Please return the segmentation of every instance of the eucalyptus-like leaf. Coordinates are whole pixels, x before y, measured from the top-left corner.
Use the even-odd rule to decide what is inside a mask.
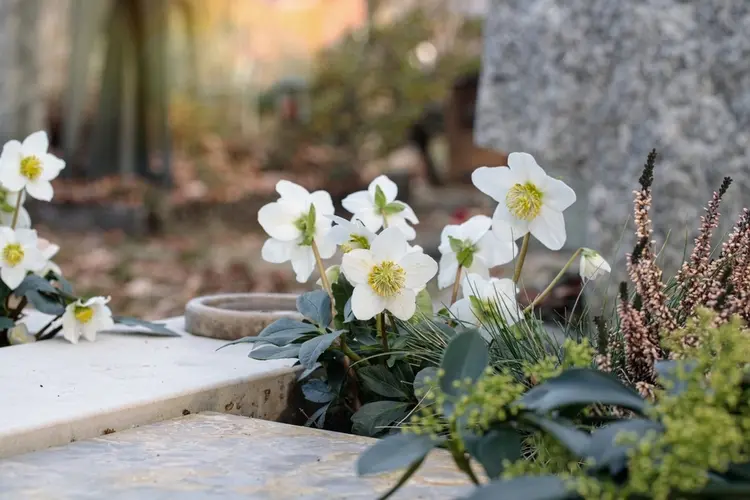
[[[562,478],[552,475],[544,476],[527,476],[506,480],[494,481],[476,490],[464,499],[468,500],[571,500],[579,498],[577,494],[569,490]]]
[[[385,400],[368,403],[362,406],[351,418],[353,425],[352,431],[356,434],[367,436],[374,436],[380,433],[386,428],[392,424],[399,422],[408,414],[414,404],[397,401],[391,401]]]
[[[623,384],[613,375],[589,368],[573,368],[565,371],[560,375],[532,388],[521,398],[520,402],[524,408],[539,413],[546,413],[567,408],[573,406],[586,406],[596,404],[613,405],[632,410],[640,414],[645,412],[649,405],[638,393]]]
[[[328,410],[330,406],[330,402],[321,407],[312,414],[305,423],[304,426],[307,427],[314,425],[318,428],[323,428],[325,423],[325,418]]]
[[[589,445],[584,451],[584,457],[593,460],[593,469],[598,470],[609,469],[610,475],[618,475],[627,467],[628,451],[636,445],[631,443],[625,444],[619,443],[619,438],[624,434],[629,434],[635,438],[636,442],[650,432],[661,433],[664,429],[660,423],[644,419],[631,419],[607,425],[593,432],[589,441]]]
[[[249,353],[248,357],[258,360],[263,360],[297,358],[299,355],[301,344],[291,344],[284,346],[276,346],[268,344],[266,345],[262,345],[255,348]]]
[[[424,397],[436,387],[438,376],[438,369],[435,367],[428,367],[419,371],[416,375],[414,381],[414,391],[416,398]],[[434,398],[434,394],[432,394],[432,399]]]
[[[423,460],[428,453],[434,448],[445,442],[444,438],[433,439],[430,435],[419,435],[406,433],[389,436],[380,440],[360,455],[356,466],[357,474],[361,476],[389,472],[405,468],[418,461]]]
[[[327,292],[320,290],[316,290],[302,294],[298,297],[296,303],[298,311],[306,318],[310,319],[315,324],[323,328],[328,327],[331,321],[331,299]]]
[[[37,290],[27,290],[24,295],[34,308],[41,313],[56,316],[62,315],[65,311],[65,307],[61,302],[59,297],[56,293],[52,294],[43,293]]]
[[[305,334],[317,332],[318,328],[314,325],[289,318],[281,318],[266,326],[258,335],[259,338],[269,337],[279,333],[280,332],[289,332],[299,334]]]
[[[482,375],[489,362],[488,346],[482,336],[475,330],[468,330],[459,334],[452,339],[444,352],[440,367],[444,374],[439,381],[441,390],[446,396],[446,401],[443,406],[443,411],[446,416],[450,416],[453,412],[454,402],[466,393],[466,382],[473,383]],[[461,385],[455,388],[454,382]]]
[[[168,337],[180,337],[181,335],[160,323],[153,322],[131,317],[123,316],[113,316],[114,323],[135,327],[140,327],[145,329],[146,331],[131,332],[141,334]],[[130,333],[130,332],[124,331],[121,333]]]
[[[302,391],[305,398],[309,401],[316,403],[327,403],[333,400],[335,396],[335,393],[331,391],[331,389],[327,383],[319,379],[314,379],[302,385]]]
[[[298,375],[297,380],[299,382],[307,378],[308,377],[318,369],[322,367],[323,366],[320,362],[316,362],[312,367],[308,368],[307,368]]]
[[[20,297],[25,295],[30,291],[37,291],[52,294],[57,294],[58,290],[50,283],[42,277],[34,274],[28,274],[18,287],[14,290],[14,294]]]
[[[309,368],[314,366],[321,354],[326,351],[343,332],[343,330],[338,331],[314,337],[300,345],[299,351],[299,358],[300,362],[304,367]]]
[[[584,458],[591,445],[591,440],[589,434],[578,429],[571,422],[564,419],[552,419],[530,413],[526,413],[521,417],[526,421],[554,437],[566,448],[572,452],[575,456]]]
[[[469,453],[475,460],[481,464],[489,478],[494,479],[498,478],[504,470],[503,461],[506,460],[513,462],[521,458],[522,450],[522,443],[521,436],[518,431],[509,426],[501,426],[503,427],[494,428],[482,436],[475,436],[465,441],[466,448]]]
[[[382,364],[371,365],[360,368],[357,372],[358,377],[359,377],[364,388],[381,396],[388,398],[409,399],[409,396],[402,386],[402,384],[391,371]]]

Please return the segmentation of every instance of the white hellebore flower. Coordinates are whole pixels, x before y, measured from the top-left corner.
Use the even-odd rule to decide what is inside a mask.
[[[416,232],[408,223],[417,224],[419,221],[411,207],[404,203],[396,201],[398,190],[396,184],[384,175],[380,175],[370,183],[367,191],[361,191],[350,194],[342,201],[342,206],[360,220],[369,231],[376,232],[382,227],[396,227],[401,229],[407,240],[413,240],[416,236]]]
[[[490,319],[501,319],[508,326],[516,323],[521,318],[521,312],[517,300],[517,287],[511,279],[485,278],[476,274],[468,274],[462,282],[462,288],[463,298],[454,303],[449,310],[454,317],[463,324],[478,326]],[[497,318],[498,313],[501,318]]]
[[[58,252],[60,248],[59,246],[43,238],[37,238],[37,246],[47,264],[43,268],[38,274],[43,277],[52,272],[58,276],[62,276],[62,272],[59,266],[51,260]]]
[[[307,281],[312,273],[316,264],[312,246],[314,242],[317,246],[322,259],[333,257],[336,247],[326,236],[331,226],[331,221],[328,217],[334,214],[334,208],[330,195],[324,191],[308,192],[305,188],[283,179],[277,183],[276,190],[280,196],[279,200],[263,206],[258,213],[258,221],[269,236],[262,249],[262,258],[268,262],[275,263],[291,262],[298,282],[302,283]]]
[[[31,197],[45,201],[50,201],[53,196],[53,189],[50,181],[57,177],[60,172],[65,166],[65,162],[53,155],[48,153],[48,140],[46,132],[40,131],[30,135],[21,143],[16,140],[9,141],[4,145],[0,159],[0,183],[7,189],[11,191],[20,191],[25,189]]]
[[[611,272],[611,267],[601,255],[597,251],[587,248],[583,248],[581,252],[580,265],[580,275],[583,280],[593,280],[600,276]]]
[[[340,217],[333,215],[329,217],[336,225],[332,227],[328,233],[328,239],[334,244],[340,247],[343,253],[347,253],[352,250],[357,249],[370,249],[370,244],[374,239],[376,235],[364,226],[362,222],[354,216],[350,221]]]
[[[551,250],[559,250],[564,245],[566,238],[565,222],[562,212],[576,201],[575,192],[563,182],[547,175],[530,154],[524,153],[511,153],[508,158],[508,167],[480,167],[472,173],[472,181],[479,190],[495,199],[499,204],[493,216],[493,231],[509,225],[515,239],[530,233]]]
[[[9,191],[0,187],[0,225],[11,227],[16,207],[19,206],[19,212],[16,223],[16,228],[31,228],[31,220],[28,212],[23,206],[25,199],[25,191],[17,192]],[[18,205],[18,199],[19,193],[21,196],[21,205]]]
[[[109,297],[94,297],[84,301],[79,299],[75,302],[68,305],[62,317],[62,325],[63,337],[75,345],[82,336],[89,341],[95,341],[98,332],[110,329],[114,326],[114,322],[110,308],[106,304],[110,301]]]
[[[397,318],[408,321],[416,312],[416,295],[437,272],[437,264],[430,256],[418,251],[409,252],[405,235],[396,227],[386,229],[374,239],[369,250],[363,249],[356,249],[344,255],[341,267],[346,277],[354,287],[351,301],[353,315],[360,320],[368,320],[387,309]]]
[[[28,229],[18,229],[14,230],[8,227],[0,227],[0,279],[12,290],[16,289],[24,279],[29,271],[36,272],[41,271],[46,264],[46,260],[38,248],[36,231]]]
[[[489,269],[512,261],[518,252],[518,248],[507,226],[503,226],[507,234],[501,239],[496,236],[501,232],[491,232],[492,221],[488,216],[478,215],[469,219],[460,225],[448,225],[442,231],[439,249],[442,256],[440,260],[440,271],[438,277],[438,284],[441,289],[452,285],[455,281],[459,266],[465,269],[467,273],[477,274],[485,278],[489,277]]]

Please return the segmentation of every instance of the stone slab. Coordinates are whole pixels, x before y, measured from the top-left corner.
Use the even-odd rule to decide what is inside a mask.
[[[65,499],[155,500],[179,498],[183,500],[215,499],[373,499],[386,491],[397,481],[398,473],[370,478],[357,478],[354,472],[356,458],[375,440],[367,438],[229,415],[205,413],[167,421],[0,461],[0,499]],[[461,497],[473,489],[455,468],[447,453],[433,452],[419,473],[393,498],[408,499],[436,499]]]
[[[181,317],[167,320],[167,326],[184,334],[179,338],[148,337],[122,334],[101,334],[95,343],[82,341],[77,346],[58,338],[52,340],[0,349],[0,457],[38,450],[100,435],[109,430],[120,430],[176,417],[188,412],[219,411],[274,420],[285,419],[299,368],[291,368],[293,360],[258,361],[247,358],[250,347],[246,345],[231,346],[217,351],[226,341],[192,336],[184,332],[184,322]],[[43,315],[33,314],[28,319],[29,326],[34,327],[45,319]]]

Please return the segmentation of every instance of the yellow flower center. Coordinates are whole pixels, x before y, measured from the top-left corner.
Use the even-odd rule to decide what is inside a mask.
[[[405,284],[406,273],[402,267],[391,261],[384,261],[373,267],[368,277],[368,283],[377,295],[384,297],[391,297],[397,294],[404,288]]]
[[[26,156],[21,161],[20,171],[21,175],[27,178],[32,181],[38,179],[42,173],[43,170],[41,160],[35,156]]]
[[[3,250],[3,259],[9,266],[14,267],[21,263],[24,257],[24,251],[21,245],[17,243],[9,243]]]
[[[506,196],[506,205],[510,213],[519,219],[530,221],[537,217],[541,211],[543,194],[531,181],[524,184],[516,184],[509,190]]]
[[[91,307],[84,306],[80,306],[76,305],[74,309],[74,316],[78,322],[85,324],[89,322],[93,318],[94,312]]]

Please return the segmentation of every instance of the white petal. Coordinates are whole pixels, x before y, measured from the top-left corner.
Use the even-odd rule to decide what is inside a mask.
[[[265,241],[260,254],[265,262],[280,264],[289,261],[291,257],[291,251],[296,245],[296,243],[292,241],[283,241],[270,238]]]
[[[30,228],[32,224],[31,221],[30,216],[28,212],[25,208],[21,207],[19,213],[17,220],[16,227],[18,229],[26,229]],[[12,223],[12,214],[8,214],[10,215],[8,224]]]
[[[13,191],[20,191],[26,187],[28,179],[20,174],[20,167],[18,163],[11,160],[0,163],[0,182],[6,190]]]
[[[493,223],[492,230],[496,237],[502,241],[507,241],[509,235],[514,240],[526,235],[529,231],[529,224],[527,221],[514,217],[508,210],[504,202],[500,202],[497,207],[492,218]]]
[[[507,234],[505,234],[502,240],[497,237],[494,231],[489,232],[481,239],[477,243],[478,250],[475,255],[475,259],[479,258],[483,260],[489,268],[505,264],[511,262],[516,256],[518,252],[518,246],[511,237],[511,232],[509,226],[498,226],[502,229],[498,232],[503,233],[502,227],[507,228]]]
[[[370,272],[375,264],[372,253],[368,250],[360,249],[355,249],[345,254],[342,259],[341,268],[345,276],[352,284],[357,285],[367,283]]]
[[[315,241],[318,247],[318,250],[322,259],[327,259],[331,258],[335,254],[337,245],[327,237],[327,233],[331,230],[317,230]]]
[[[358,284],[354,289],[351,299],[352,312],[357,319],[362,320],[369,320],[381,312],[385,309],[385,300],[374,292],[370,286],[366,284]]]
[[[386,308],[396,317],[404,321],[408,320],[416,313],[416,294],[414,290],[408,288],[401,291],[401,293],[395,296],[386,299]]]
[[[501,203],[505,203],[505,199],[509,189],[519,182],[519,177],[516,172],[507,167],[481,167],[472,172],[472,181],[476,188]]]
[[[451,252],[451,253],[442,254],[439,265],[438,286],[441,290],[452,285],[455,281],[458,265],[456,254]]]
[[[439,251],[444,254],[453,251],[450,245],[450,238],[454,238],[460,240],[464,240],[463,232],[463,228],[458,225],[446,225],[443,229],[441,233]]]
[[[480,275],[471,273],[464,275],[462,281],[462,292],[464,297],[474,296],[481,297],[482,290],[485,290],[488,281]]]
[[[311,247],[305,246],[297,246],[290,252],[290,258],[293,269],[296,274],[296,280],[300,283],[304,283],[308,281],[315,267],[315,259]]]
[[[80,332],[78,328],[78,323],[74,315],[74,303],[67,306],[62,318],[62,325],[63,337],[70,342],[76,345],[80,337]]]
[[[576,200],[576,195],[572,188],[560,180],[549,177],[547,181],[543,196],[543,204],[546,205],[555,210],[561,212],[571,206]]]
[[[468,238],[472,243],[476,243],[490,230],[492,223],[492,218],[482,215],[478,215],[472,217],[462,224],[462,231],[466,238]]]
[[[48,201],[52,200],[53,196],[53,188],[50,182],[42,179],[38,179],[34,181],[29,181],[26,185],[26,189],[29,195],[34,198],[40,200],[44,201]]]
[[[105,313],[111,316],[111,312],[108,307],[103,309],[102,307],[110,301],[111,297],[95,296],[90,298],[83,302],[79,301],[81,306],[87,307],[94,306],[95,312],[96,314]]]
[[[279,180],[276,185],[276,190],[279,195],[284,198],[288,198],[291,200],[306,200],[310,195],[309,191],[303,187],[295,183],[285,180]]]
[[[546,184],[546,180],[548,177],[545,172],[538,164],[531,154],[520,152],[513,152],[508,157],[508,165],[515,173],[520,183],[528,181],[532,181],[538,188],[543,189]]]
[[[12,290],[15,290],[21,283],[24,279],[28,271],[23,267],[20,266],[10,267],[3,266],[0,270],[0,277],[5,284]]]
[[[539,214],[529,225],[530,233],[550,250],[560,250],[566,241],[566,231],[564,218],[562,213],[554,210],[544,205]]]
[[[478,275],[485,279],[489,278],[489,267],[484,259],[475,256],[470,267],[466,271],[467,273],[474,274]]]
[[[491,278],[487,283],[481,295],[482,299],[493,299],[498,297],[498,296],[505,300],[511,300],[515,302],[518,288],[516,284],[511,279],[505,278],[501,279],[495,278]]]
[[[284,241],[296,240],[301,232],[295,227],[294,223],[300,215],[293,206],[279,202],[272,202],[262,207],[258,213],[258,221],[267,234],[273,238]]]
[[[372,212],[374,208],[374,202],[367,191],[359,191],[349,195],[342,200],[342,206],[348,211],[353,214],[357,214],[368,211]]]
[[[368,187],[368,193],[372,200],[375,200],[376,187],[380,187],[383,192],[388,203],[395,201],[397,196],[398,190],[397,185],[385,175],[380,175],[371,182]]]
[[[389,216],[388,221],[389,227],[396,228],[402,233],[406,240],[410,241],[416,238],[416,232],[413,227],[411,227],[407,221],[398,214]]]
[[[4,248],[7,244],[11,243],[16,242],[16,236],[14,231],[10,227],[6,227],[2,226],[4,227],[0,227],[0,249]]]
[[[319,190],[311,194],[309,198],[311,203],[315,205],[316,211],[317,216],[321,216],[332,215],[334,212],[334,208],[332,200],[330,195],[327,191]]]
[[[450,313],[460,322],[464,324],[477,325],[478,322],[472,308],[470,299],[464,298],[455,302],[449,309]]]
[[[22,149],[24,156],[29,156],[33,155],[40,156],[47,153],[49,144],[47,135],[45,131],[38,131],[29,135],[22,143]]]
[[[39,272],[47,265],[48,259],[35,247],[24,246],[24,256],[22,261],[18,266],[35,272]]]
[[[336,225],[331,228],[328,232],[326,238],[333,243],[337,245],[340,245],[347,242],[352,234],[349,228],[342,225]]]
[[[364,212],[359,212],[357,215],[358,218],[363,224],[367,230],[374,234],[377,231],[383,226],[383,217],[373,211],[375,210],[371,208]]]
[[[371,251],[375,262],[390,261],[398,263],[406,253],[408,249],[406,237],[399,228],[390,227],[383,230],[373,241],[371,245]]]
[[[419,220],[413,210],[408,204],[402,202],[398,202],[404,206],[404,210],[397,214],[407,220],[413,224],[418,224]]]
[[[438,266],[434,259],[424,253],[414,252],[412,253],[407,253],[398,263],[404,270],[406,274],[405,287],[411,289],[415,289],[423,287],[429,281],[434,277],[438,270]]]
[[[30,229],[19,229],[21,228],[15,230],[15,236],[16,240],[23,245],[31,245],[36,247],[38,244],[38,238],[36,230]]]
[[[42,159],[43,167],[43,171],[40,177],[44,180],[51,180],[57,177],[61,171],[65,168],[66,164],[63,160],[51,154],[45,154]]]
[[[0,155],[0,159],[5,160],[10,160],[17,164],[20,160],[22,156],[22,146],[20,142],[16,140],[10,140],[4,144],[2,151],[2,155]]]

